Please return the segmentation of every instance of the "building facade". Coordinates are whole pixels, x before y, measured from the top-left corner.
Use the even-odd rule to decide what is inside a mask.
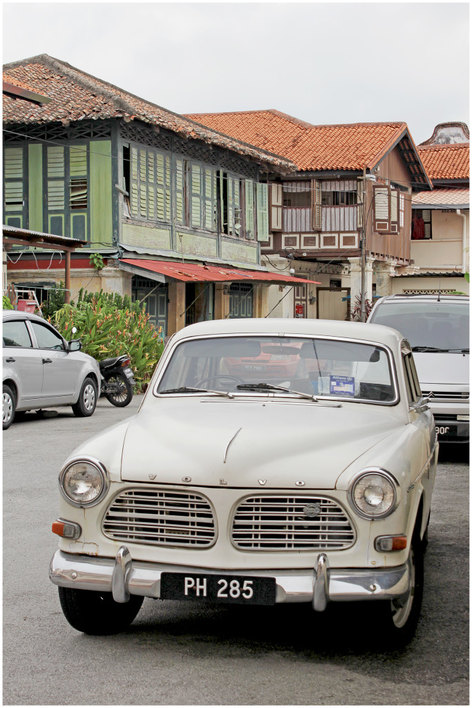
[[[207,114],[190,114],[191,118],[205,125],[261,148],[271,150],[295,162],[297,169],[292,174],[275,177],[270,186],[270,206],[269,239],[261,243],[264,262],[277,271],[290,270],[321,281],[319,286],[303,284],[278,307],[278,315],[343,319],[366,314],[374,296],[391,292],[393,277],[410,264],[412,201],[416,192],[431,190],[431,184],[418,152],[405,123],[382,123],[315,126],[273,110],[235,113]]]
[[[261,263],[261,244],[269,238],[269,180],[295,168],[289,160],[223,135],[133,95],[45,54],[4,66],[4,221],[7,227],[61,236],[86,243],[71,255],[71,298],[83,287],[89,291],[105,290],[129,295],[145,303],[153,322],[169,334],[192,322],[219,317],[266,316],[268,309],[268,290],[275,284],[295,286],[301,282],[289,273],[272,273]],[[47,250],[16,247],[7,253],[7,286],[15,283],[45,289],[58,283],[62,275],[61,256]],[[5,89],[6,85],[27,86],[34,95],[47,96],[47,102],[30,102]]]

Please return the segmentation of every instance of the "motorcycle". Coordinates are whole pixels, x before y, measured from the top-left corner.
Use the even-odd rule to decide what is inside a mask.
[[[131,402],[133,395],[133,388],[135,381],[131,368],[129,367],[130,359],[128,355],[120,355],[122,356],[101,360],[99,364],[102,380],[101,390],[109,402],[118,407],[125,407]]]

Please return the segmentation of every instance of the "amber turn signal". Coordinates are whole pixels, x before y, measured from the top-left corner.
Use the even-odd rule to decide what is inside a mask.
[[[81,529],[80,525],[74,522],[59,519],[54,521],[52,525],[52,532],[57,535],[64,538],[72,539],[76,539],[80,537],[81,533]]]
[[[404,535],[398,535],[396,536],[381,536],[376,538],[374,544],[376,550],[380,552],[387,552],[404,550],[407,546],[407,537]]]

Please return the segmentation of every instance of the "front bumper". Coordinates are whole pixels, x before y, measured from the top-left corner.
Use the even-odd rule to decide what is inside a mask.
[[[311,602],[315,610],[323,611],[329,601],[389,600],[402,597],[408,592],[410,582],[408,565],[374,569],[349,569],[329,568],[327,554],[319,553],[313,569],[281,570],[241,570],[240,575],[247,577],[276,577],[276,603]],[[133,561],[127,547],[121,546],[115,559],[69,554],[58,550],[50,561],[49,577],[54,584],[64,587],[112,593],[116,602],[127,602],[131,594],[160,599],[160,581],[162,572],[175,572],[187,574],[226,575],[224,570],[188,567]]]

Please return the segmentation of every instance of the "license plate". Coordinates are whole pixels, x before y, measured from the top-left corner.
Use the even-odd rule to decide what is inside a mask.
[[[239,604],[271,605],[275,604],[276,587],[275,578],[249,577],[239,576],[172,573],[163,572],[161,576],[161,599],[204,601]]]
[[[125,376],[130,379],[133,379],[133,371],[129,368],[125,368],[124,371]]]
[[[441,425],[436,427],[436,431],[439,439],[444,438],[457,437],[457,425]]]

